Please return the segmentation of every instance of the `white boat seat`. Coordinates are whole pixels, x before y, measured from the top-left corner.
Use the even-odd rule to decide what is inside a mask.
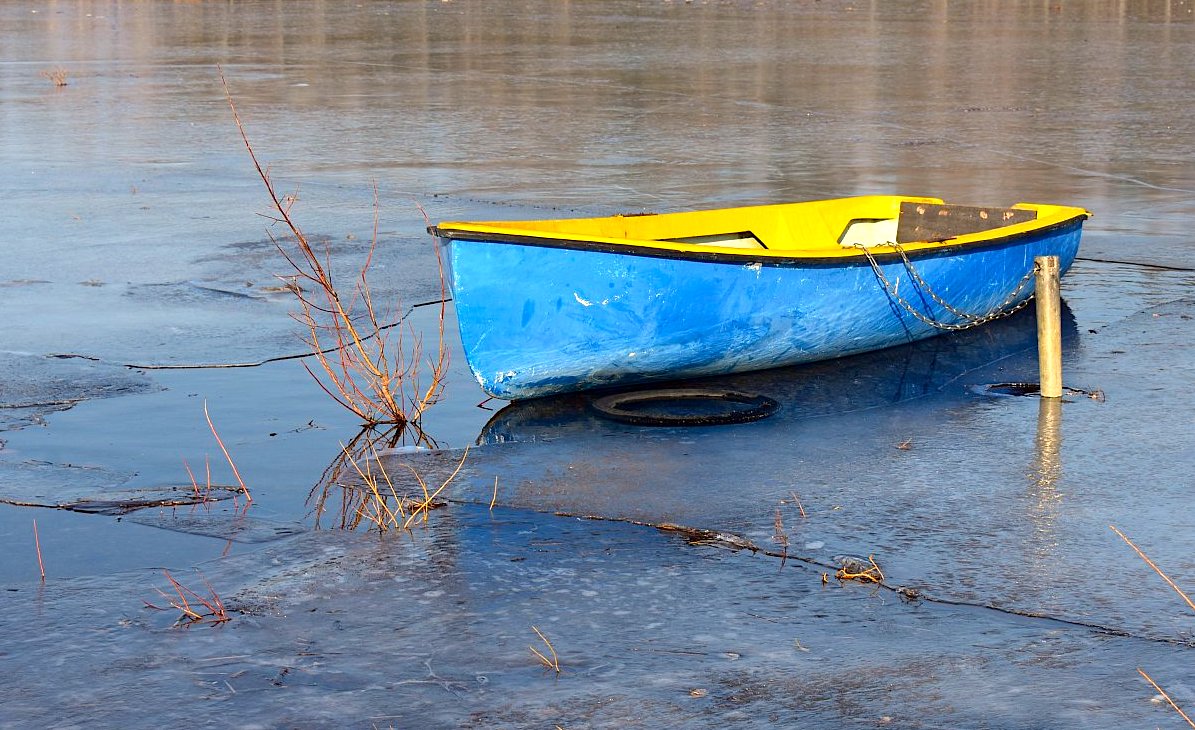
[[[839,239],[839,243],[844,247],[853,247],[859,244],[868,247],[894,243],[897,239],[898,219],[857,219],[850,222],[845,229]]]

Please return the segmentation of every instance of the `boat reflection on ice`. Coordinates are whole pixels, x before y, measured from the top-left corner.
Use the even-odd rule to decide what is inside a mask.
[[[771,418],[789,421],[869,409],[935,395],[955,392],[950,386],[957,384],[960,394],[967,388],[966,374],[1015,356],[1033,354],[1036,342],[1035,313],[1030,308],[990,324],[871,353],[786,368],[652,385],[644,388],[698,388],[713,392],[722,391],[757,394],[778,402],[779,408]],[[547,441],[584,433],[627,433],[645,428],[612,420],[593,407],[594,401],[610,393],[599,391],[578,393],[514,402],[495,413],[476,440],[479,445],[512,442]],[[1073,314],[1063,302],[1062,312],[1064,348],[1073,347],[1079,337]],[[1017,373],[1018,378],[1028,376],[1031,371]]]

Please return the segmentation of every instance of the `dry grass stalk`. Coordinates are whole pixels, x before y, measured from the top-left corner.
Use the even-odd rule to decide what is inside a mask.
[[[561,673],[561,669],[557,653],[548,638],[536,627],[532,626],[533,630],[544,644],[550,654],[550,658],[533,646],[528,647],[532,653],[540,662],[545,668],[554,670],[557,674]]]
[[[1172,589],[1178,593],[1192,610],[1195,610],[1195,602],[1171,579],[1141,550],[1123,533],[1113,525],[1109,527],[1136,552]]]
[[[1186,722],[1190,727],[1195,728],[1195,723],[1174,701],[1143,669],[1139,668],[1137,670],[1141,675]]]
[[[41,71],[40,75],[47,79],[57,87],[61,88],[68,85],[67,77],[69,72],[64,67],[55,67],[55,68]]]
[[[409,529],[418,521],[426,522],[430,511],[439,505],[437,499],[455,478],[465,463],[469,449],[465,451],[452,473],[438,486],[432,490],[415,468],[405,462],[401,464],[412,473],[419,487],[419,494],[400,493],[399,488],[381,460],[377,444],[384,438],[396,438],[392,430],[369,439],[365,430],[347,445],[342,444],[340,453],[312,493],[320,492],[316,503],[317,521],[325,510],[328,497],[334,486],[341,486],[342,496],[340,529],[356,529],[364,524],[383,532],[392,529]],[[341,478],[351,473],[361,482],[361,487],[347,487],[340,483]],[[395,445],[395,441],[389,441],[390,448]]]
[[[170,594],[159,588],[158,593],[166,598],[170,607],[180,611],[180,615],[174,626],[202,623],[221,624],[231,619],[221,599],[207,580],[203,579],[209,595],[204,596],[183,585],[172,576],[168,570],[162,570],[175,594]],[[155,610],[168,610],[145,601],[146,606]]]
[[[870,563],[870,567],[860,570],[856,570],[854,565],[849,566],[845,565],[837,570],[835,577],[839,580],[858,580],[862,582],[881,583],[885,582],[885,577],[875,560],[873,555],[869,555],[868,560]]]
[[[364,459],[364,468],[343,443],[341,446],[342,452],[348,464],[352,467],[368,490],[368,498],[362,499],[356,510],[353,526],[359,525],[363,519],[375,525],[381,532],[406,522],[405,498],[397,494],[392,480],[379,459],[372,442],[366,442],[370,453],[368,459]],[[375,463],[382,480],[373,472]],[[389,506],[391,498],[394,502],[394,507]]]
[[[205,418],[211,432],[220,448],[236,479],[238,487],[220,487],[232,492],[234,508],[240,509],[235,496],[239,492],[246,497],[246,510],[253,500],[252,496],[227,448],[218,432],[210,415],[206,401],[203,405]],[[204,504],[218,500],[211,496],[213,486],[210,459],[205,455],[205,489],[201,492],[199,482],[187,461],[183,458],[183,465],[191,482],[193,499],[195,504]]]
[[[204,413],[210,430],[217,442],[228,463],[232,470],[242,492],[245,495],[247,503],[252,503],[253,499],[241,476],[237,467],[223,441],[217,431],[209,414],[206,401],[204,403]],[[209,492],[210,490],[210,467],[209,469]]]
[[[351,461],[367,458],[366,454],[376,454],[379,450],[394,448],[403,441],[407,428],[395,426],[383,429],[365,427],[347,444],[342,444],[341,450],[325,470],[309,494],[308,503],[313,505],[316,527],[319,528],[324,514],[330,510],[329,501],[338,490],[340,495],[340,523],[336,526],[342,529],[356,529],[364,517],[363,505],[365,498],[365,491],[345,486],[345,478],[358,471]]]
[[[1115,533],[1139,555],[1142,559],[1148,565],[1195,611],[1195,606],[1190,597],[1171,579],[1130,539],[1126,535],[1113,525],[1109,525],[1110,529]],[[1141,675],[1187,723],[1190,727],[1195,728],[1195,723],[1143,669],[1139,668],[1137,670]]]
[[[210,459],[205,454],[205,479],[203,488],[186,459],[181,460],[188,475],[192,488],[192,494],[189,502],[181,500],[169,502],[161,502],[160,506],[174,506],[188,504],[195,506],[202,505],[207,506],[211,503],[220,501],[221,497],[213,495],[213,489],[231,494],[234,510],[239,511],[241,508],[237,501],[237,493],[245,493],[248,497],[248,490],[243,484],[239,486],[217,485],[213,483]],[[247,510],[252,499],[246,501],[244,509]]]
[[[798,508],[801,518],[804,519],[807,517],[806,512],[803,507],[802,503],[799,497],[795,491],[790,491],[791,502],[795,504]]]
[[[435,249],[442,294],[440,303],[438,341],[435,355],[424,358],[421,338],[410,323],[397,318],[398,306],[391,317],[382,316],[373,300],[367,276],[378,241],[378,193],[375,185],[373,234],[368,253],[347,296],[333,276],[329,246],[318,252],[290,214],[295,195],[279,196],[267,170],[256,157],[221,69],[220,78],[240,136],[269,195],[276,215],[270,218],[288,231],[290,251],[271,233],[271,239],[293,271],[283,278],[300,303],[296,318],[306,329],[305,341],[319,364],[319,372],[303,364],[322,390],[368,424],[402,424],[417,421],[424,411],[440,399],[448,366],[448,353],[445,340],[446,279],[439,249]],[[427,367],[426,380],[421,382],[423,366]]]
[[[218,490],[231,492],[234,508],[240,510],[236,495],[240,493],[245,495],[246,499],[245,510],[253,502],[252,496],[227,448],[218,432],[210,415],[206,401],[203,405],[205,418],[211,432],[220,448],[236,479],[238,486],[218,486]],[[192,488],[192,500],[188,502],[176,502],[172,504],[183,504],[187,503],[195,505],[219,501],[218,497],[212,496],[213,487],[212,474],[210,458],[205,455],[204,459],[205,469],[205,487],[201,490],[200,483],[186,459],[181,460],[189,478]]]
[[[489,510],[492,512],[497,500],[498,492],[498,484],[499,480],[497,475],[496,477],[495,475],[493,492],[491,501],[489,504]]]
[[[183,463],[184,467],[187,472],[192,484],[194,497],[197,501],[201,501],[205,498],[200,493],[198,482],[186,459],[183,459]]]
[[[433,491],[429,492],[428,486],[419,473],[410,465],[404,462],[403,466],[410,470],[421,487],[423,494],[423,499],[409,499],[408,504],[414,507],[402,527],[409,528],[419,517],[426,523],[430,509],[435,505],[435,500],[439,495],[453,480],[463,466],[468,454],[469,449],[467,446],[460,460],[454,470],[444,482]]]
[[[211,501],[210,495],[212,487],[210,460],[205,456],[206,485],[205,490],[201,493],[198,482],[194,474],[187,461],[183,460],[184,467],[187,472],[192,484],[193,492],[193,496],[196,503],[205,503]]]
[[[33,519],[33,533],[35,542],[35,546],[39,568],[41,580],[44,584],[45,580],[45,573],[44,564],[40,547],[40,543],[36,519]]]

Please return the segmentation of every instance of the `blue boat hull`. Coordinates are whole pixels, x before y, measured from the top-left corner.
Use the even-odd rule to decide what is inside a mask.
[[[439,240],[446,251],[453,296],[466,358],[481,387],[493,397],[516,400],[602,387],[765,369],[868,352],[933,336],[943,331],[909,312],[908,304],[929,320],[952,325],[965,323],[917,284],[899,256],[874,260],[888,283],[886,288],[868,259],[719,261],[499,241]],[[914,270],[953,310],[981,315],[1024,300],[1032,294],[1032,282],[1010,301],[1009,297],[1033,269],[1035,256],[1057,255],[1064,273],[1077,256],[1082,222],[1078,220],[983,247],[910,256]]]

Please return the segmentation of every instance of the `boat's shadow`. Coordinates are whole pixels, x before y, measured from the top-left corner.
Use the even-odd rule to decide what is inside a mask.
[[[885,350],[823,362],[743,374],[643,385],[637,390],[682,387],[758,394],[779,402],[779,408],[771,418],[789,421],[874,409],[922,398],[964,396],[969,387],[985,382],[1036,379],[1036,329],[1034,309],[1030,307],[1018,313],[980,327],[959,331]],[[596,391],[514,402],[499,410],[483,428],[477,440],[478,445],[515,442],[548,441],[581,434],[608,434],[642,430],[644,426],[631,426],[612,420],[593,407],[593,402],[612,391]],[[1064,354],[1077,346],[1079,336],[1073,314],[1063,302],[1062,321]]]
[[[936,438],[984,426],[967,415],[996,401],[976,394],[974,385],[1036,378],[1035,316],[1030,310],[989,325],[863,356],[749,374],[647,386],[657,388],[678,386],[747,391],[775,400],[780,407],[770,417],[746,424],[703,427],[633,425],[605,417],[591,405],[602,393],[585,393],[513,403],[495,414],[478,437],[479,449],[384,449],[366,452],[380,460],[401,494],[422,494],[423,485],[449,485],[452,500],[602,518],[715,527],[734,532],[759,529],[760,513],[769,521],[775,500],[787,497],[799,480],[801,496],[840,505],[848,489],[884,490],[891,481],[894,454],[914,454],[903,467],[936,470],[935,461],[954,440]],[[1064,313],[1064,353],[1075,348],[1080,338],[1068,309]],[[364,490],[332,480],[354,494],[342,511],[352,525]],[[342,470],[341,475],[354,482],[356,471]],[[337,497],[319,504],[332,507],[341,500]],[[917,445],[896,452],[906,440]]]

